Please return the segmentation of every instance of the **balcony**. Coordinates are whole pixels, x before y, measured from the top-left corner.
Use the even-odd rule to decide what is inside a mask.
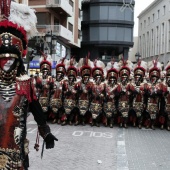
[[[69,0],[46,0],[46,4],[47,8],[51,8],[52,9],[56,12],[60,14],[65,14],[70,17],[71,17],[73,12],[71,11],[73,11],[72,7],[69,3]]]
[[[39,35],[37,36],[45,36],[47,33],[52,31],[52,34],[62,41],[66,43],[67,43],[72,40],[72,32],[68,30],[68,29],[61,25],[37,25],[37,28],[39,32]]]

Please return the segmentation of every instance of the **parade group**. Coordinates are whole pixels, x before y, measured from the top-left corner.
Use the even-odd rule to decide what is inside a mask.
[[[32,79],[36,93],[47,120],[63,125],[70,124],[79,125],[91,124],[89,125],[98,127],[101,125],[108,126],[112,129],[115,124],[126,128],[130,125],[135,127],[142,128],[142,127],[155,129],[155,127],[170,130],[170,92],[169,94],[170,86],[170,64],[169,62],[163,70],[160,63],[156,57],[149,66],[146,62],[140,60],[135,64],[128,60],[121,59],[118,63],[113,59],[105,65],[100,59],[90,60],[90,53],[88,53],[86,57],[82,58],[77,62],[73,56],[69,59],[63,58],[56,64],[56,75],[51,77],[51,63],[52,61],[50,55],[42,53],[40,60],[40,68],[41,76],[37,73]]]

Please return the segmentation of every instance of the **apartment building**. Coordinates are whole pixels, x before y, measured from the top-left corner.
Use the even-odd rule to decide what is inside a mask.
[[[72,54],[71,50],[74,49],[80,48],[80,36],[81,24],[80,17],[81,5],[81,1],[77,0],[25,0],[21,0],[23,1],[19,3],[25,3],[29,5],[30,7],[35,9],[38,23],[37,24],[37,28],[39,32],[36,37],[31,40],[33,41],[30,41],[29,45],[32,49],[34,47],[36,43],[40,45],[44,52],[51,54],[53,60],[53,64],[52,68],[53,68],[52,74],[55,74],[55,66],[57,62],[59,59],[67,54],[67,59],[68,57],[69,59]],[[30,66],[30,74],[34,74],[39,69],[39,65],[38,61],[39,57],[38,54],[30,63],[29,68]]]
[[[166,62],[170,60],[170,1],[168,0],[156,0],[152,3],[145,9],[140,13],[138,17],[139,19],[138,40],[138,50],[141,55],[142,59],[148,62],[150,62],[154,59],[158,57],[159,57],[159,61],[164,63],[166,66]]]
[[[134,15],[134,7],[135,3],[134,0],[130,1],[116,0],[82,0],[82,10],[83,14],[82,23],[82,33],[81,52],[82,56],[86,56],[89,50],[91,54],[91,58],[95,58],[98,57],[104,61],[105,63],[110,60],[111,56],[118,60],[118,55],[123,55],[127,60],[129,48],[133,47],[133,37]]]

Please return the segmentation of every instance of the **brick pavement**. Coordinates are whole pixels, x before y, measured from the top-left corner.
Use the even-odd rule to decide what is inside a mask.
[[[158,129],[152,130],[139,129],[131,127],[127,129],[116,127],[112,128],[106,127],[92,127],[88,125],[84,126],[62,126],[55,124],[50,124],[53,134],[60,140],[56,144],[55,148],[50,150],[44,150],[44,155],[42,160],[41,157],[41,146],[39,152],[37,152],[33,149],[36,137],[37,127],[32,119],[29,118],[28,123],[28,137],[30,141],[30,166],[29,170],[97,170],[170,170],[170,155],[169,157],[170,149],[170,135],[168,131],[164,130],[163,131]],[[40,140],[40,145],[42,144],[42,140]]]

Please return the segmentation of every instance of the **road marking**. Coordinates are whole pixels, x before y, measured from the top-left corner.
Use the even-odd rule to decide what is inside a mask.
[[[102,133],[104,132],[100,132],[88,131],[75,131],[71,134],[76,137],[80,137],[84,136],[89,137],[104,138],[113,138],[113,134],[108,132]]]
[[[126,152],[125,141],[125,130],[123,128],[119,128],[121,129],[118,129],[118,136],[116,152],[117,158],[117,170],[129,170],[128,165],[128,161]]]

